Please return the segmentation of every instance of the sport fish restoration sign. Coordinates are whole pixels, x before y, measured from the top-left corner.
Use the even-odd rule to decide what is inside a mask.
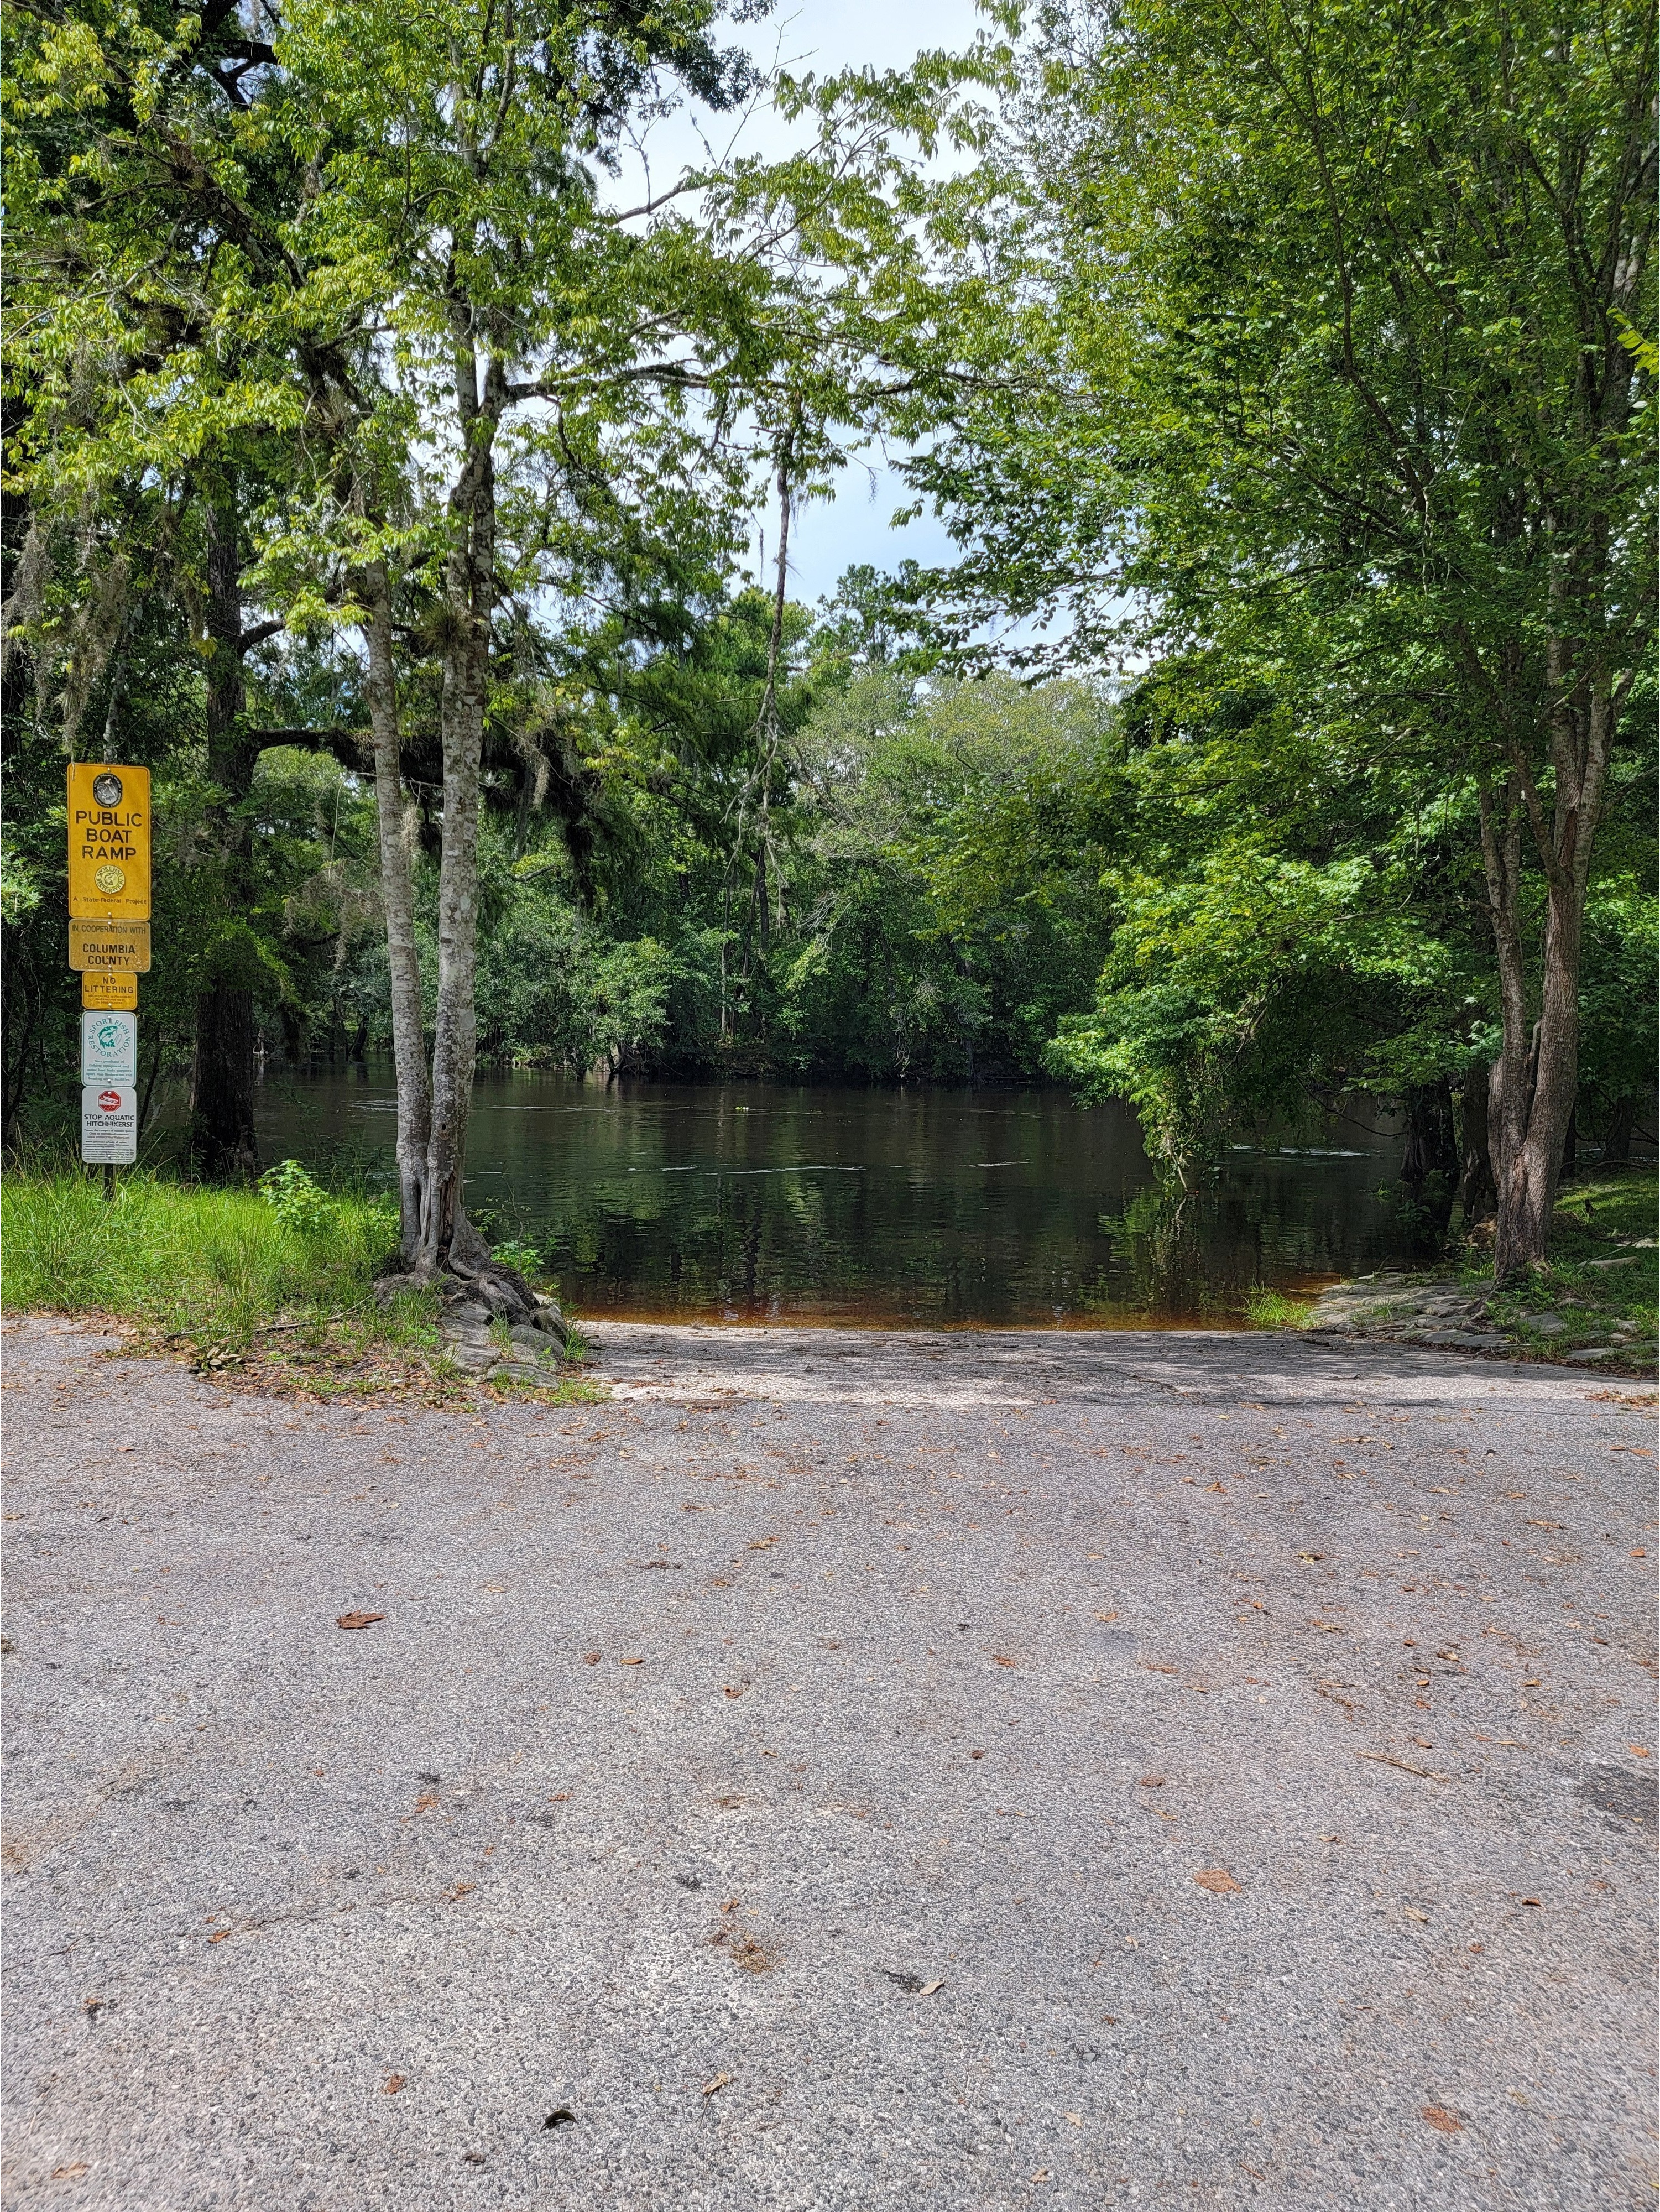
[[[81,920],[148,921],[151,913],[151,820],[149,771],[133,766],[80,763],[68,768],[68,891],[70,916]]]
[[[137,1082],[137,1013],[112,1012],[83,1012],[82,1024],[82,1083],[87,1088],[132,1085]]]
[[[87,1164],[129,1164],[136,1162],[137,1148],[137,1107],[136,1086],[91,1084],[83,1086],[82,1107],[82,1158]]]

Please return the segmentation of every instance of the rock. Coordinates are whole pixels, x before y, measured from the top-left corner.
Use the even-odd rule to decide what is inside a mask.
[[[1503,1347],[1505,1340],[1499,1334],[1450,1328],[1425,1332],[1418,1335],[1414,1340],[1427,1346],[1493,1350]]]
[[[510,1342],[515,1349],[533,1361],[545,1357],[550,1347],[547,1337],[543,1331],[532,1327],[515,1325],[509,1331]]]
[[[1566,1330],[1568,1324],[1559,1312],[1553,1310],[1535,1315],[1522,1316],[1521,1325],[1540,1334],[1548,1335],[1560,1334]]]
[[[491,1318],[489,1307],[470,1298],[449,1306],[447,1310],[446,1322],[481,1328],[487,1327]]]
[[[1593,1269],[1607,1269],[1624,1267],[1635,1264],[1634,1255],[1626,1255],[1618,1257],[1593,1260],[1587,1264]]]
[[[531,1327],[552,1339],[562,1346],[569,1333],[559,1309],[550,1304],[545,1307],[540,1307],[532,1319]]]
[[[493,1381],[514,1381],[546,1388],[552,1379],[545,1366],[521,1360],[502,1360],[490,1368],[486,1379]]]
[[[1565,1355],[1567,1361],[1572,1364],[1590,1364],[1613,1356],[1620,1347],[1611,1345],[1596,1347],[1590,1347],[1573,1352]]]
[[[492,1341],[481,1343],[467,1341],[451,1341],[447,1344],[447,1355],[453,1364],[466,1373],[483,1375],[494,1368],[499,1359],[499,1349]]]

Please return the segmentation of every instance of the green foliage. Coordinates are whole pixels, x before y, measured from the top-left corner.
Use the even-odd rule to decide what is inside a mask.
[[[258,1190],[284,1227],[308,1237],[327,1232],[335,1220],[335,1202],[300,1161],[289,1158],[258,1178]]]
[[[990,158],[933,196],[933,241],[944,274],[902,420],[920,439],[908,472],[947,519],[964,557],[929,583],[936,623],[962,649],[1034,665],[1152,664],[1126,718],[1137,824],[1104,884],[1117,911],[1097,1013],[1062,1025],[1052,1064],[1082,1087],[1132,1098],[1159,1154],[1178,1167],[1215,1146],[1231,1114],[1281,1110],[1346,1080],[1395,1091],[1485,1065],[1499,1048],[1497,945],[1510,965],[1504,1036],[1514,1091],[1541,1004],[1548,921],[1570,961],[1584,875],[1652,881],[1655,437],[1651,348],[1656,297],[1652,11],[1633,4],[1468,4],[1410,16],[1353,5],[1046,0],[1024,15]],[[1608,1036],[1588,1048],[1587,1078],[1606,1093],[1655,1048],[1650,986],[1603,989],[1641,941],[1634,912],[1596,890],[1584,999]],[[1038,634],[994,644],[1012,615],[1038,617]]]

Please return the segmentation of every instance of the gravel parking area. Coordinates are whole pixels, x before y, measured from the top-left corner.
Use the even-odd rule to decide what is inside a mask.
[[[127,2212],[497,2206],[741,2212],[1148,2206],[1615,2208],[1654,2201],[1655,1470],[1652,1393],[1612,1377],[1386,1346],[1211,1334],[891,1334],[817,1330],[594,1328],[608,1404],[309,1407],[222,1386],[39,1320],[5,1330],[5,2204]]]

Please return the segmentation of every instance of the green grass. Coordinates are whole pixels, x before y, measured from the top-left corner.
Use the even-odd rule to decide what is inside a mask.
[[[1316,1310],[1311,1302],[1286,1297],[1282,1291],[1260,1285],[1251,1287],[1246,1297],[1245,1317],[1250,1327],[1269,1329],[1304,1327]]]
[[[112,1202],[105,1200],[100,1178],[76,1167],[38,1168],[14,1167],[0,1181],[0,1303],[7,1311],[48,1310],[116,1316],[167,1334],[210,1337],[218,1343],[242,1344],[261,1328],[279,1321],[311,1321],[372,1305],[372,1280],[396,1243],[397,1221],[384,1200],[349,1191],[330,1194],[323,1220],[310,1231],[288,1224],[257,1191],[202,1188],[171,1182],[143,1170],[122,1170]],[[407,1330],[414,1317],[393,1316],[387,1325]]]

